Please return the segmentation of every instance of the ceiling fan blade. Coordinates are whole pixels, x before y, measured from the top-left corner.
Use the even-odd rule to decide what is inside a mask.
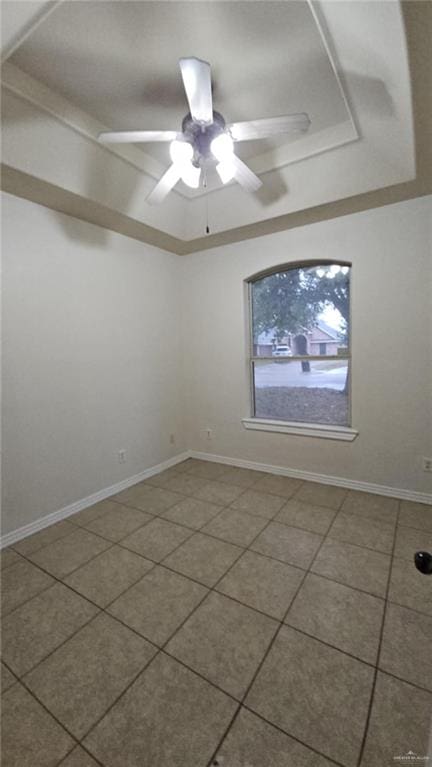
[[[175,131],[125,131],[121,132],[104,132],[99,134],[98,141],[102,143],[122,143],[169,142],[175,140],[179,134]]]
[[[147,198],[147,203],[151,205],[158,204],[162,202],[181,177],[181,167],[177,164],[173,163],[162,176]]]
[[[305,113],[294,114],[270,118],[266,118],[243,122],[233,123],[227,127],[234,141],[242,141],[260,139],[291,132],[303,132],[307,131],[311,123],[309,116]]]
[[[205,125],[213,123],[213,109],[211,79],[211,69],[209,63],[194,57],[188,58],[180,58],[179,63],[182,77],[191,115],[194,121]]]
[[[261,179],[239,158],[234,153],[229,160],[230,164],[232,162],[235,170],[234,177],[243,188],[248,191],[253,192],[257,191],[262,185]]]

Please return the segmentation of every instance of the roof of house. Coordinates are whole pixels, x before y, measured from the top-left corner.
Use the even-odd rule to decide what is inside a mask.
[[[334,328],[329,325],[325,322],[321,320],[318,320],[316,324],[316,325],[320,330],[328,335],[333,339],[335,340],[339,340],[338,335],[338,331]]]

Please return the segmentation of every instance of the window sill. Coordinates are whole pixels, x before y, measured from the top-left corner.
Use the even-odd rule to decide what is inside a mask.
[[[297,422],[289,422],[257,418],[242,418],[243,427],[247,429],[253,430],[274,432],[328,439],[347,441],[351,442],[357,437],[358,431],[350,427],[321,424],[312,424]]]

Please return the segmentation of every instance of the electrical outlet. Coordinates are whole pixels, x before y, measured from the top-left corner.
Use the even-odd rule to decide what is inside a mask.
[[[207,440],[211,440],[212,438],[212,429],[208,428],[209,429],[206,429]]]
[[[171,445],[175,445],[175,436],[174,434],[170,434],[170,436],[169,441]]]
[[[121,465],[122,464],[126,463],[126,450],[124,449],[120,449],[118,452],[118,461]]]
[[[422,459],[422,463],[423,471],[432,473],[432,458],[428,457],[423,457]]]

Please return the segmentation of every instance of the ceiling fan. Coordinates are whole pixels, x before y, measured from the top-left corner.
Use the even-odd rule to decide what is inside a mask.
[[[193,57],[179,59],[179,64],[190,112],[183,118],[181,131],[133,131],[101,133],[98,138],[101,143],[133,143],[170,142],[170,154],[172,163],[146,199],[149,204],[161,203],[180,179],[191,188],[199,188],[202,172],[211,163],[216,163],[216,170],[224,185],[234,178],[247,191],[255,191],[263,184],[259,178],[234,152],[234,142],[260,139],[291,132],[305,132],[310,126],[309,116],[304,113],[227,124],[222,115],[213,110],[210,63]]]

